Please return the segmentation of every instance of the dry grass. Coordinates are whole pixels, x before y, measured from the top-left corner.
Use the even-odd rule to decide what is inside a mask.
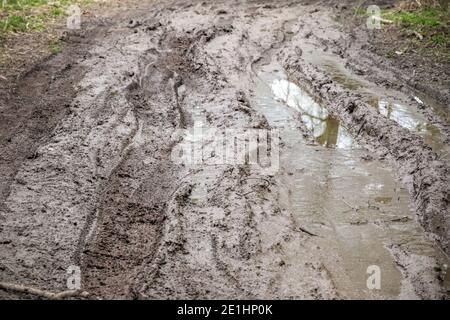
[[[411,11],[420,10],[426,8],[439,8],[443,10],[445,10],[448,8],[449,2],[448,0],[402,0],[404,1],[399,1],[399,3],[395,6],[400,10],[407,11]]]

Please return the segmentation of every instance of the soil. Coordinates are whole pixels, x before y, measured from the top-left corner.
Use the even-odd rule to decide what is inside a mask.
[[[82,289],[98,299],[406,299],[448,299],[450,287],[446,275],[450,250],[449,185],[449,87],[446,79],[430,82],[424,64],[411,80],[403,66],[376,53],[364,24],[357,29],[350,18],[344,24],[336,15],[350,15],[351,1],[335,6],[326,1],[191,1],[147,1],[127,10],[110,10],[86,22],[81,30],[66,33],[64,51],[33,66],[10,87],[1,89],[0,104],[0,175],[0,280],[58,292],[66,290],[67,269],[73,265],[81,268]],[[279,148],[279,166],[273,171],[255,170],[246,163],[216,165],[213,153],[199,163],[182,162],[176,155],[185,142],[195,141],[207,149],[216,136],[231,129],[281,132],[270,140],[272,148]],[[368,267],[375,265],[381,268],[381,288],[374,290],[367,288]],[[200,124],[216,131],[198,142],[195,129]],[[37,297],[0,290],[2,299]],[[386,117],[383,98],[393,105]]]

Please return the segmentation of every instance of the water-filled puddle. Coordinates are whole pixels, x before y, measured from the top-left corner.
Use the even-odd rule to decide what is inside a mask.
[[[411,99],[398,92],[391,92],[375,85],[353,74],[340,62],[338,58],[328,54],[315,55],[307,54],[306,57],[312,63],[323,68],[331,77],[335,82],[340,84],[347,89],[358,93],[365,97],[368,103],[376,108],[383,116],[396,122],[401,126],[416,133],[424,138],[425,142],[443,159],[450,161],[450,147],[444,142],[444,138],[438,128],[429,122],[426,118],[414,104],[407,102]],[[448,122],[448,113],[442,112],[443,108],[438,106],[435,102],[427,100],[427,105],[428,103],[436,114]]]
[[[437,153],[446,160],[449,155],[449,147],[443,141],[443,137],[440,130],[435,126],[427,121],[424,115],[423,115],[409,106],[387,100],[388,99],[379,99],[371,102],[383,116],[396,122],[401,126],[418,134],[423,137],[426,143]]]
[[[272,127],[279,128],[283,146],[280,157],[280,197],[282,204],[292,215],[297,224],[317,236],[314,240],[318,247],[317,255],[321,255],[325,266],[339,290],[350,298],[382,298],[417,297],[408,291],[410,284],[406,282],[398,265],[406,262],[395,260],[392,247],[399,248],[409,253],[412,260],[429,259],[431,265],[442,267],[447,260],[433,242],[427,239],[410,209],[410,200],[408,192],[396,181],[388,165],[379,161],[366,161],[362,159],[366,152],[359,147],[355,149],[353,140],[339,122],[331,117],[329,113],[296,85],[290,82],[279,66],[268,65],[258,68],[252,104],[256,110],[264,115]],[[367,286],[367,271],[369,266],[379,266],[382,273],[381,290],[369,290]],[[308,145],[298,127],[298,120],[309,128],[320,145]],[[304,263],[304,257],[294,249],[285,256],[286,264]],[[328,148],[324,146],[336,146],[336,148]]]
[[[306,127],[312,134],[317,142],[322,146],[345,149],[357,147],[357,143],[353,139],[344,126],[342,126],[339,120],[329,114],[329,112],[302,89],[294,83],[289,81],[286,76],[281,72],[279,67],[272,65],[265,67],[273,69],[261,75],[264,79],[265,83],[268,88],[261,88],[264,90],[270,89],[271,94],[265,98],[269,100],[275,100],[283,106],[274,109],[268,112],[268,120],[276,123],[279,125],[283,123],[282,117],[286,122],[286,113],[292,123],[296,117],[295,114],[299,115],[301,120]],[[267,107],[267,102],[262,103]],[[278,110],[274,115],[273,110]],[[268,108],[274,108],[272,104]],[[280,112],[279,109],[286,109]]]
[[[345,128],[341,125],[339,120],[335,118],[328,113],[327,109],[318,104],[313,98],[295,84],[285,79],[277,80],[272,81],[271,87],[273,95],[278,99],[290,107],[298,111],[301,115],[301,119],[306,126],[312,133],[318,143],[326,147],[349,148],[356,146],[356,144]]]
[[[331,60],[325,59],[322,63],[322,65],[326,71],[330,74],[332,80],[342,85],[344,88],[355,91],[364,87],[364,84],[351,76],[343,67],[335,63]]]
[[[410,130],[420,132],[426,130],[426,123],[424,118],[419,116],[414,116],[411,114],[409,109],[402,105],[397,103],[391,103],[384,99],[380,99],[378,102],[378,111],[384,116],[389,119],[391,119],[398,123],[401,126]]]

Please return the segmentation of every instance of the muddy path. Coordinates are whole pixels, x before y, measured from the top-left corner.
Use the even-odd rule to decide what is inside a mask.
[[[0,204],[0,281],[19,283],[54,291],[65,290],[68,267],[75,266],[81,269],[82,288],[94,298],[155,299],[265,298],[312,299],[396,299],[400,298],[437,299],[448,298],[449,210],[449,142],[448,119],[442,118],[442,106],[418,104],[415,92],[393,88],[355,71],[354,49],[367,56],[361,47],[340,47],[349,37],[326,2],[254,1],[188,1],[158,1],[134,10],[107,15],[68,37],[66,50],[30,71],[13,91],[5,92],[0,98],[2,157],[0,167],[2,175]],[[381,271],[381,289],[371,290],[367,287],[368,267],[377,266]],[[268,167],[252,165],[253,156],[260,160],[272,151],[278,151]],[[268,146],[267,150],[251,149],[252,134]],[[363,60],[365,70],[377,70],[377,61]],[[24,298],[8,292],[0,292],[2,298]],[[229,134],[233,138],[231,158],[227,152]]]

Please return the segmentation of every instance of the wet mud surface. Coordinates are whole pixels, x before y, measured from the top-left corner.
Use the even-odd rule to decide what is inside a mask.
[[[229,1],[159,1],[125,12],[111,14],[68,36],[66,49],[29,72],[13,89],[3,92],[0,98],[1,125],[0,244],[0,281],[18,283],[53,291],[66,290],[67,267],[80,267],[82,289],[99,299],[283,299],[448,299],[450,286],[447,271],[450,250],[449,181],[449,139],[447,106],[431,102],[437,97],[386,85],[354,70],[362,65],[382,78],[391,79],[390,70],[380,72],[376,60],[364,59],[355,64],[352,57],[371,55],[360,46],[341,47],[351,37],[333,17],[335,12],[326,2],[238,1],[231,6]],[[258,136],[279,152],[272,170],[257,170],[246,162],[221,163],[214,145],[221,136],[243,131],[272,133],[271,137]],[[370,290],[367,286],[368,267],[377,265],[381,271],[381,289]],[[184,161],[180,155],[193,145],[205,151],[198,161]],[[1,290],[1,298],[35,298]],[[245,133],[237,135],[235,145],[246,142]]]

